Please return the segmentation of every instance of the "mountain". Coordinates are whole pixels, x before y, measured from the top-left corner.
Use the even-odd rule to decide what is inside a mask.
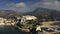
[[[33,15],[39,18],[40,19],[52,20],[60,20],[60,11],[51,9],[43,8],[39,8],[35,9],[35,10],[31,12],[27,12],[25,15]]]
[[[16,11],[10,10],[0,10],[0,17],[6,17],[14,15],[14,16],[18,16],[19,15]]]

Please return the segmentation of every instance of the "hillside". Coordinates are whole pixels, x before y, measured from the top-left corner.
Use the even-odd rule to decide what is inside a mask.
[[[0,17],[6,17],[10,16],[8,17],[14,16],[18,16],[19,15],[16,11],[10,10],[0,10]]]
[[[39,8],[35,9],[35,10],[31,12],[28,12],[24,15],[32,15],[36,16],[40,19],[52,20],[60,20],[60,14],[59,16],[60,12],[60,11],[56,10],[49,9],[45,8]]]

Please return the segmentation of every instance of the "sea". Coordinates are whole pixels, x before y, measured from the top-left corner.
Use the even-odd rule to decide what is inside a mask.
[[[21,32],[19,31],[13,27],[0,27],[0,34],[29,34],[25,32]]]
[[[30,34],[28,33],[19,31],[14,27],[6,27],[0,26],[0,34]],[[53,23],[52,26],[55,25],[60,26],[60,22],[56,22],[58,23]],[[60,27],[57,28],[60,30]]]

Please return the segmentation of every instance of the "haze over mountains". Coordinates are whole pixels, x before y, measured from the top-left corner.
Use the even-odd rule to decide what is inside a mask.
[[[43,8],[36,8],[34,11],[25,13],[22,15],[33,15],[39,18],[40,19],[44,19],[42,18],[49,20],[47,19],[52,20],[60,20],[60,11],[51,9]],[[12,14],[13,15],[19,15],[23,14],[16,11],[10,10],[0,10],[0,17],[4,17],[8,16]]]
[[[42,19],[43,18],[49,20],[47,19],[52,20],[60,20],[60,11],[51,9],[43,8],[39,8],[35,9],[35,10],[31,12],[27,12],[26,15],[29,14],[27,15],[32,15],[36,16],[40,19]]]
[[[17,15],[19,14],[15,11],[11,10],[0,10],[0,17],[6,17],[10,15],[10,16],[13,15]]]

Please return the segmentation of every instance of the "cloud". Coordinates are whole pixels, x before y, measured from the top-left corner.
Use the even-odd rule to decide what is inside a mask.
[[[32,5],[34,7],[38,7],[47,8],[51,9],[60,10],[60,1],[54,0],[43,0],[40,2],[38,2]]]
[[[17,11],[22,12],[22,13],[30,11],[30,5],[29,7],[26,3],[22,2],[19,2],[21,3],[7,3],[6,5],[8,8],[9,9]]]
[[[43,7],[43,8],[56,9],[56,10],[60,10],[60,1],[57,1],[57,0],[41,0],[40,2],[32,3],[30,2],[27,4],[23,2],[19,2],[19,3],[8,3],[6,5],[8,7],[8,9],[15,10],[20,12],[29,12],[29,11],[32,11],[35,10],[36,8]],[[31,4],[30,3],[31,3]],[[30,5],[29,4],[30,4]]]
[[[23,2],[19,2],[21,3],[16,3],[16,7],[22,8],[27,6],[26,5],[24,2]]]
[[[44,2],[42,3],[42,7],[53,9],[55,9],[60,10],[57,8],[60,8],[60,2],[59,2],[56,0],[53,1],[55,2]]]
[[[53,2],[58,0],[41,0],[44,2]]]

